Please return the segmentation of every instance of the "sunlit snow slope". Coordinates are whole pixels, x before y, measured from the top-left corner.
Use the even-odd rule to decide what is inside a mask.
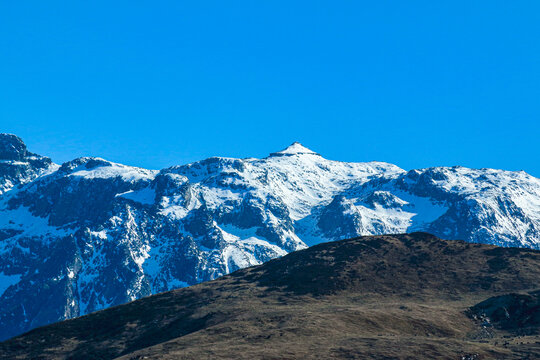
[[[407,172],[393,165],[379,162],[349,163],[328,160],[298,143],[262,159],[211,158],[194,163],[155,171],[121,165],[97,158],[79,158],[59,166],[44,157],[29,152],[17,136],[2,134],[0,138],[0,299],[0,340],[44,324],[77,316],[152,294],[209,280],[243,267],[254,265],[319,242],[370,234],[397,233],[422,230],[446,239],[457,239],[508,246],[540,248],[540,180],[525,173],[487,169],[475,170],[461,167],[420,169]]]

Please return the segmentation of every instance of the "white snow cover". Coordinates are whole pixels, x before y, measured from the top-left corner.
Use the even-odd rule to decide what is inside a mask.
[[[154,204],[155,200],[155,193],[154,189],[147,187],[137,191],[132,190],[122,193],[115,195],[118,197],[122,197],[134,201],[138,202],[142,204],[150,205]]]
[[[2,272],[0,272],[0,298],[8,288],[13,285],[17,284],[20,280],[21,276],[20,274],[14,275],[7,275]]]
[[[270,155],[294,155],[305,154],[318,155],[317,153],[305,147],[301,144],[298,142],[294,142],[294,143],[279,152],[273,153]]]
[[[127,181],[132,181],[144,179],[151,179],[156,175],[158,171],[128,166],[107,161],[100,158],[93,158],[93,159],[107,162],[108,165],[100,166],[90,169],[86,169],[84,165],[79,166],[73,170],[70,176],[89,178],[89,179],[96,178],[109,178],[120,177]]]
[[[219,226],[224,239],[230,244],[224,248],[222,256],[226,266],[227,273],[239,268],[243,268],[262,264],[264,261],[256,256],[256,248],[264,249],[273,258],[282,256],[288,253],[276,245],[270,243],[266,240],[256,235],[256,228],[242,229],[229,224]]]
[[[294,156],[271,156],[264,159],[239,159],[217,158],[221,161],[220,168],[213,172],[209,171],[209,167],[198,167],[199,163],[189,164],[189,170],[184,173],[191,182],[195,182],[198,189],[208,206],[215,208],[227,201],[238,201],[246,190],[244,188],[254,189],[251,193],[258,198],[265,199],[270,196],[278,198],[286,204],[293,220],[298,220],[308,215],[314,206],[330,202],[335,195],[354,184],[363,183],[373,177],[403,173],[405,171],[394,165],[381,162],[357,163],[349,163],[327,160],[298,143],[295,143],[276,155],[283,153]],[[219,175],[235,175],[227,177],[228,183],[216,183],[214,179]],[[241,163],[241,170],[237,167]]]
[[[0,229],[16,231],[16,235],[9,238],[4,241],[0,242],[0,250],[9,247],[11,243],[15,244],[18,239],[25,237],[41,238],[45,241],[55,237],[60,237],[68,235],[73,232],[73,230],[64,228],[59,228],[49,225],[48,219],[34,216],[28,208],[22,206],[14,209],[6,209],[7,204],[0,202],[0,206],[4,208],[0,213]],[[22,245],[18,244],[14,245],[19,247]]]

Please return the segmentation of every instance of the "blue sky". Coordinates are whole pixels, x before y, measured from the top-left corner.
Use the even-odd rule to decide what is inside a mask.
[[[62,162],[83,155],[101,156],[110,160],[155,169],[217,155],[237,157],[263,157],[297,140],[326,157],[346,161],[388,161],[406,169],[444,165],[457,165],[524,170],[540,178],[540,1],[491,1],[273,1],[269,2],[101,1],[10,1],[0,2],[0,131],[19,134],[32,150]]]

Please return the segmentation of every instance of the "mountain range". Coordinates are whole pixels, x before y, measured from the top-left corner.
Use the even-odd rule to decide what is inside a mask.
[[[21,139],[15,135],[0,134],[0,339],[6,339],[39,326],[79,316],[154,294],[199,283],[324,242],[366,235],[391,234],[424,231],[442,238],[509,247],[540,249],[540,180],[524,172],[457,167],[438,167],[406,171],[394,165],[382,162],[349,163],[329,160],[297,143],[261,159],[215,157],[185,165],[174,166],[158,171],[128,166],[93,157],[83,157],[59,165],[44,156],[29,152]]]

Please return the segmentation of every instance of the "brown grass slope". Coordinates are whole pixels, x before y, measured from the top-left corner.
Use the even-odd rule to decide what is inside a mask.
[[[217,280],[178,290],[160,294],[75,319],[39,328],[0,344],[0,358],[5,359],[211,359],[220,358],[251,359],[344,358],[403,359],[410,358],[485,359],[492,358],[509,359],[540,358],[540,339],[535,321],[538,310],[532,297],[540,285],[540,252],[526,249],[505,248],[454,241],[444,241],[423,232],[405,235],[369,236],[317,245],[256,267],[241,270]],[[487,301],[490,313],[501,313],[497,307],[509,299],[530,299],[512,305],[512,316],[528,317],[511,323],[527,325],[506,328],[503,323],[490,323],[475,306],[495,296],[504,296]]]

